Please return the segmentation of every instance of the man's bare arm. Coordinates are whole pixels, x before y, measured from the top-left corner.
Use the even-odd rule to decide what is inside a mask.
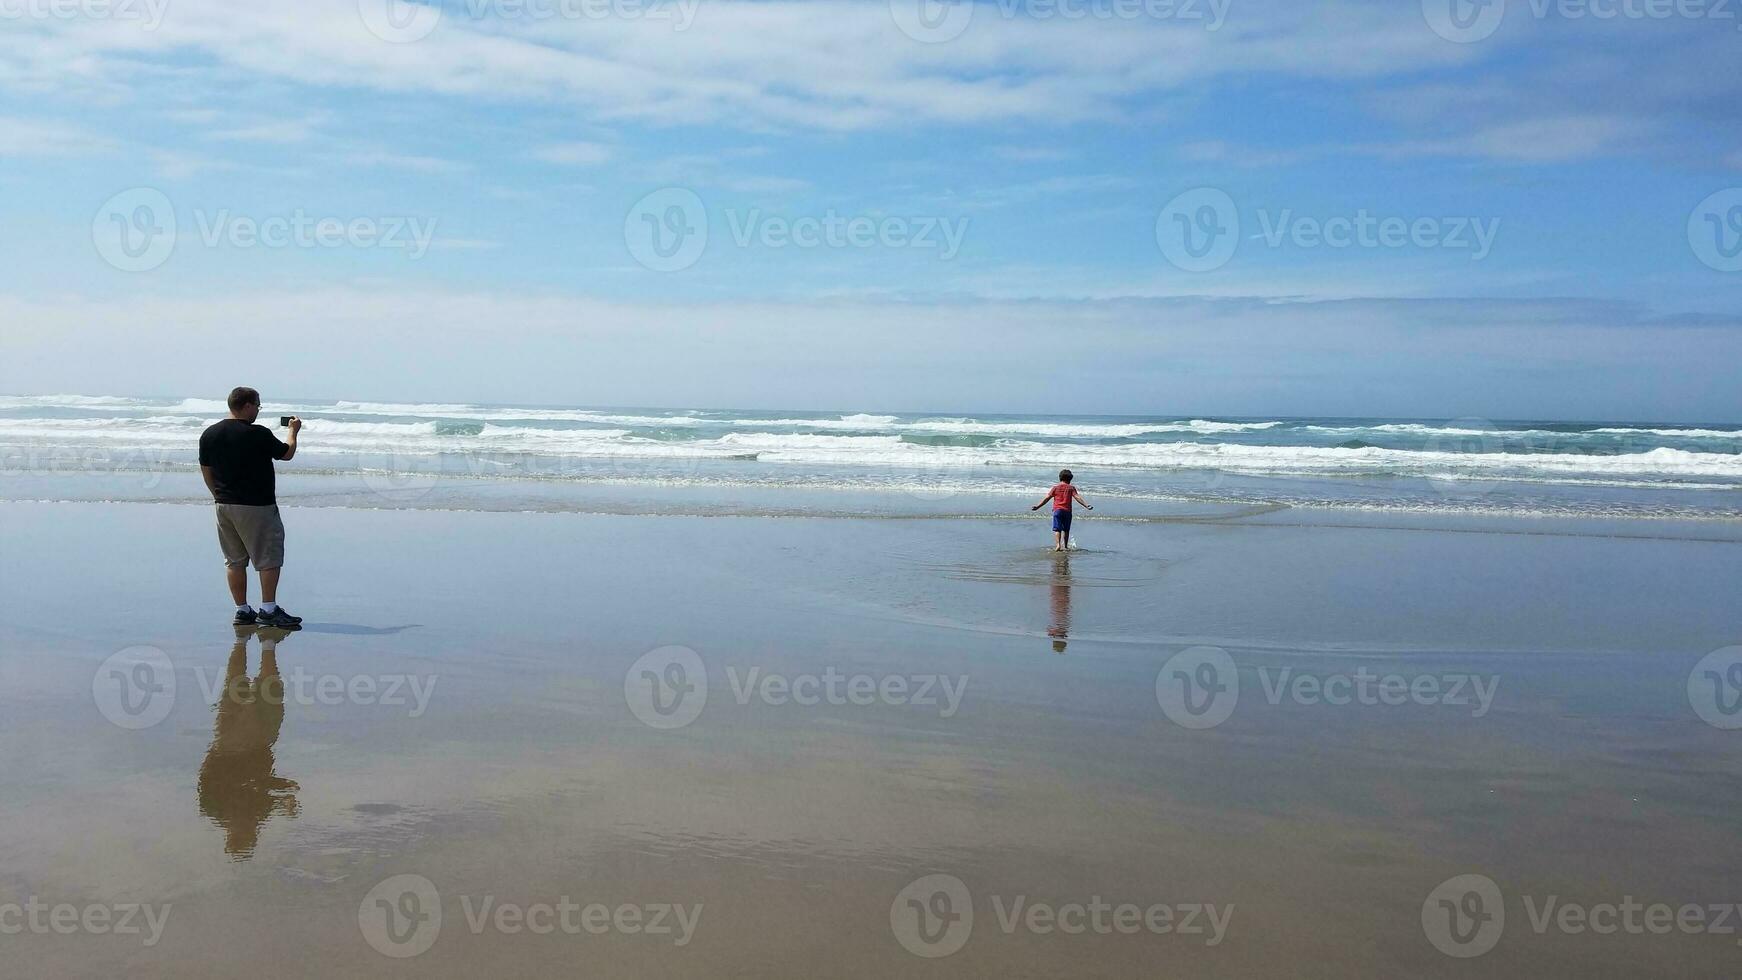
[[[208,489],[212,494],[215,500],[216,496],[216,491],[211,466],[201,465],[200,470],[203,478]]]
[[[289,461],[294,457],[297,449],[298,436],[302,423],[300,419],[293,417],[290,422],[288,439],[286,441],[287,451],[280,457],[280,461]]]

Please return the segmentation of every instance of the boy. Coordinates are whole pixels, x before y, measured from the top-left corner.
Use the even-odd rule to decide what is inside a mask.
[[[1032,507],[1030,511],[1036,511],[1050,501],[1054,504],[1053,529],[1055,536],[1055,551],[1062,552],[1068,548],[1072,514],[1072,501],[1080,502],[1086,510],[1094,510],[1072,485],[1073,475],[1069,469],[1063,469],[1059,475],[1060,482],[1051,488],[1044,499]]]

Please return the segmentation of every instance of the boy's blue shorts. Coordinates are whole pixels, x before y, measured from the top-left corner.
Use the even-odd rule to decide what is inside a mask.
[[[1068,534],[1071,525],[1072,517],[1072,511],[1068,509],[1056,509],[1053,513],[1053,523],[1052,527],[1055,532],[1064,532]]]

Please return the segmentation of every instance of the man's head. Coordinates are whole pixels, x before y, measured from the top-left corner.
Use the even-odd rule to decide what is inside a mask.
[[[250,387],[240,386],[233,389],[229,394],[227,401],[231,417],[251,423],[255,422],[260,410],[260,397],[258,392]]]
[[[1072,483],[1073,479],[1072,471],[1068,469],[1062,469],[1059,474],[1059,480],[1064,483]]]

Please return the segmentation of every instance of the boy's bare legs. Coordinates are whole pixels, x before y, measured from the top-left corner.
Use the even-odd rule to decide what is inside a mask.
[[[262,598],[263,603],[276,603],[276,592],[282,568],[260,569],[258,573],[260,579]]]
[[[247,603],[247,571],[246,566],[226,566],[226,573],[227,583],[235,604],[239,607]]]

